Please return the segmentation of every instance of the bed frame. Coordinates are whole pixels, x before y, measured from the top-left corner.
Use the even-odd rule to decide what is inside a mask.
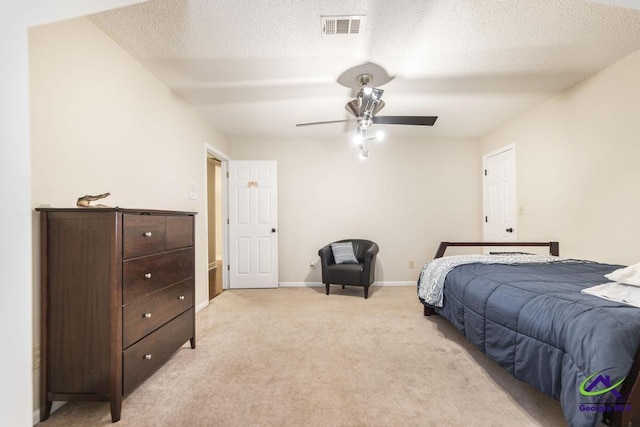
[[[609,425],[616,427],[640,427],[640,345],[636,352],[632,366],[621,388],[621,394],[626,397],[626,402],[630,404],[629,410],[625,412],[619,411],[604,413],[604,421]],[[549,247],[549,255],[559,256],[559,242],[550,241],[552,242],[441,242],[435,254],[434,258],[441,258],[448,247]],[[433,307],[424,304],[424,315],[427,316],[437,315]]]

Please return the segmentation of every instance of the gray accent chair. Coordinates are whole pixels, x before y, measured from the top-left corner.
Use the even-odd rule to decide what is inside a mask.
[[[354,286],[360,286],[364,287],[364,295],[367,300],[369,287],[375,280],[375,262],[376,256],[379,251],[378,245],[374,242],[368,240],[358,239],[345,239],[333,243],[351,242],[354,250],[354,254],[358,261],[358,264],[336,264],[330,243],[318,251],[321,260],[322,272],[322,280],[326,288],[326,295],[330,294],[330,284],[336,284],[341,285],[344,290],[345,285]]]

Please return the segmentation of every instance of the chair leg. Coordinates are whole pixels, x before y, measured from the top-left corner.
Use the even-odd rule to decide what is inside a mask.
[[[342,289],[345,289],[345,285],[342,285]]]
[[[326,295],[329,295],[329,290],[330,284],[328,283],[325,284],[326,288]]]
[[[369,286],[365,286],[364,289],[364,293],[365,299],[368,299],[368,296]]]

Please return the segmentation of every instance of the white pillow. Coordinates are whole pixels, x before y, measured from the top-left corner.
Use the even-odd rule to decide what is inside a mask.
[[[340,243],[331,243],[331,246],[335,261],[336,264],[357,264],[359,263],[354,253],[352,242],[342,242]]]
[[[627,285],[640,286],[640,263],[616,270],[610,273],[605,275],[605,277],[613,281],[625,284]]]

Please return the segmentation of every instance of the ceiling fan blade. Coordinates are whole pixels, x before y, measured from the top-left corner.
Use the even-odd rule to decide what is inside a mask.
[[[436,116],[373,116],[373,124],[386,124],[409,125],[433,126],[436,121],[438,117]]]
[[[355,119],[345,119],[347,120],[342,120],[326,121],[318,122],[302,123],[296,124],[297,127],[326,124],[340,123],[349,122],[354,122],[357,120]]]

